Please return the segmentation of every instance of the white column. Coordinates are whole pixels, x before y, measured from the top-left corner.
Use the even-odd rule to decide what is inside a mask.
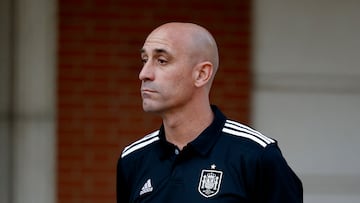
[[[55,123],[56,105],[56,32],[57,23],[56,16],[56,0],[15,0],[14,5],[14,73],[13,110],[14,114],[13,119],[13,132],[12,136],[13,142],[13,179],[12,202],[17,203],[51,203],[55,202],[56,187],[56,131]]]
[[[10,115],[11,110],[10,106],[11,76],[11,61],[10,57],[11,37],[11,5],[10,0],[2,0],[0,3],[0,202],[5,203],[10,202],[10,178],[11,174],[10,171],[11,163],[10,158],[11,156],[10,151],[11,153],[10,126]]]
[[[263,1],[256,0],[254,8],[255,13],[254,36],[254,61],[255,85],[253,109],[253,116],[257,129],[278,140],[283,152],[289,163],[302,179],[304,187],[304,202],[311,203],[349,203],[360,202],[360,165],[359,158],[360,150],[359,146],[360,140],[359,132],[360,116],[360,37],[360,1],[350,0],[341,1],[307,0],[300,1],[276,0]]]

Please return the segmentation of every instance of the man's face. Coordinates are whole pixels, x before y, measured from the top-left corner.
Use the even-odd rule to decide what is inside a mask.
[[[194,63],[191,63],[191,58],[188,53],[190,52],[185,44],[175,36],[180,34],[163,30],[159,30],[150,34],[146,40],[141,51],[141,58],[143,62],[143,66],[138,78],[142,81],[141,88],[141,94],[143,101],[143,107],[144,111],[149,112],[161,113],[170,112],[184,106],[191,100],[193,89],[194,89],[192,72]]]

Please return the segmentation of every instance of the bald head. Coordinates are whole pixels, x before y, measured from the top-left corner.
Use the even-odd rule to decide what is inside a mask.
[[[142,82],[141,86],[143,101],[143,107],[145,111],[160,113],[164,115],[168,113],[181,112],[185,109],[192,114],[194,110],[200,107],[205,108],[198,111],[205,111],[212,114],[209,103],[209,95],[213,80],[219,64],[217,45],[211,34],[204,28],[198,25],[190,23],[167,23],[157,28],[149,34],[145,41],[141,50],[141,57],[143,66],[139,74],[139,78]]]
[[[180,51],[186,53],[191,61],[196,64],[205,61],[209,61],[213,66],[213,72],[212,79],[217,71],[219,65],[219,61],[218,50],[216,43],[212,35],[204,28],[198,25],[191,23],[187,23],[173,22],[171,23],[167,23],[162,25],[157,28],[148,36],[147,40],[156,40],[157,38],[162,39],[166,38],[172,41],[172,45],[176,47]]]

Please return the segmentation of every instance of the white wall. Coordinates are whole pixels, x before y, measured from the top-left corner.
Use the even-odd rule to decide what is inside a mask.
[[[256,0],[254,4],[254,58],[255,86],[253,102],[253,117],[256,128],[268,135],[277,139],[284,154],[292,168],[297,172],[303,181],[304,189],[304,202],[313,203],[341,203],[360,202],[360,142],[360,1],[354,0],[305,0],[301,1],[289,0],[268,0],[264,1]]]

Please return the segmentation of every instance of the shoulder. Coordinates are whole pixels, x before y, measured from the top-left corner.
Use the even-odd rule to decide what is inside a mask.
[[[138,151],[142,149],[144,149],[154,143],[160,140],[159,135],[159,130],[157,130],[136,141],[129,145],[125,147],[123,151],[122,150],[121,158],[123,158]]]
[[[225,136],[229,136],[233,139],[231,140],[236,140],[245,142],[250,145],[255,146],[262,148],[265,148],[270,145],[275,144],[277,144],[275,140],[267,136],[266,136],[250,127],[240,123],[239,122],[227,119],[224,124],[222,131],[223,132]]]

